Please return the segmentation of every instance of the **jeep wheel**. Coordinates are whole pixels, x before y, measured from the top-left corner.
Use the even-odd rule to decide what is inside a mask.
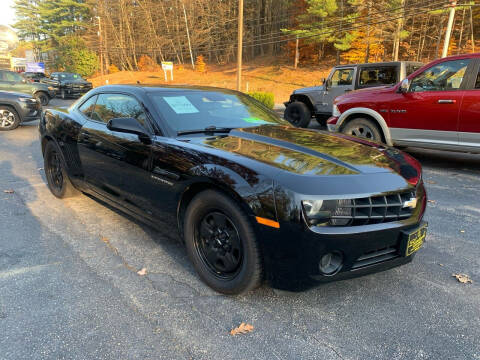
[[[376,124],[372,121],[368,119],[364,118],[357,118],[352,120],[346,124],[342,131],[344,134],[351,135],[362,138],[379,142],[382,142],[382,138],[381,133]]]
[[[299,101],[295,101],[287,106],[284,113],[284,118],[288,121],[293,125],[297,127],[305,128],[309,125],[312,115],[310,110],[305,103]]]

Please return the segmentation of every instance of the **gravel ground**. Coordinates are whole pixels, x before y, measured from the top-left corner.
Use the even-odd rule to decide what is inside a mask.
[[[230,297],[216,294],[200,282],[175,236],[157,232],[83,195],[66,201],[55,199],[46,188],[36,124],[32,123],[0,136],[0,359],[366,359],[480,359],[480,225],[480,156],[475,155],[416,150],[408,150],[422,162],[430,203],[425,217],[430,224],[426,244],[411,264],[385,272],[345,281],[327,284],[302,293],[282,292],[265,286],[245,296]],[[247,322],[256,327],[252,333],[233,337],[227,332],[242,322]],[[467,273],[474,283],[462,284],[452,277],[452,273]],[[148,270],[145,277],[135,273],[144,266]],[[71,103],[55,99],[53,106]],[[10,188],[14,193],[3,193]]]

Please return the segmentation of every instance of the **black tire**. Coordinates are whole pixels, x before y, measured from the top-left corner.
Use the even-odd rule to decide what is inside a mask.
[[[59,149],[51,140],[46,145],[44,153],[44,168],[48,186],[53,195],[59,198],[66,198],[75,196],[79,194],[72,184],[65,169],[65,165]]]
[[[304,102],[296,101],[289,104],[286,108],[284,114],[284,118],[288,121],[293,125],[297,127],[305,128],[309,125],[312,115],[310,110]]]
[[[35,93],[34,97],[42,106],[46,106],[48,105],[50,100],[49,95],[42,91]]]
[[[206,284],[218,292],[231,295],[244,293],[254,289],[260,285],[262,278],[262,266],[260,252],[252,225],[247,216],[235,201],[220,192],[212,190],[207,190],[196,195],[187,208],[184,220],[184,230],[186,247],[188,255],[200,277]]]
[[[66,93],[64,89],[61,89],[60,95],[63,100],[67,99],[66,98]]]
[[[0,131],[8,131],[16,129],[20,124],[21,123],[20,118],[17,112],[12,108],[8,106],[0,106]]]
[[[347,123],[342,130],[342,133],[349,135],[355,136],[378,142],[382,142],[382,137],[381,132],[377,125],[371,120],[364,118],[355,118]]]

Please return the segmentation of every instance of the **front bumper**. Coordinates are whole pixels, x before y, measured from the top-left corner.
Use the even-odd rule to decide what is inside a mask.
[[[415,255],[405,256],[405,233],[414,230],[425,223],[423,221],[407,221],[358,226],[329,228],[326,233],[321,227],[308,227],[297,224],[287,223],[280,224],[280,229],[275,229],[264,227],[260,229],[267,276],[267,280],[272,287],[292,291],[302,291],[322,283],[352,278],[385,270],[408,263]],[[343,256],[343,264],[339,271],[333,275],[323,275],[319,268],[319,263],[322,256],[331,252],[340,252]]]
[[[337,132],[337,123],[339,119],[339,117],[331,116],[327,121],[327,127],[328,131],[333,132]]]
[[[19,115],[22,123],[29,122],[37,120],[41,118],[42,110],[41,104],[37,102],[38,103],[20,103],[20,111]]]

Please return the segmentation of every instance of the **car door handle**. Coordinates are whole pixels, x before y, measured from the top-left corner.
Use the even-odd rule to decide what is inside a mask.
[[[452,104],[456,103],[456,100],[448,99],[439,99],[438,102],[440,104]]]

